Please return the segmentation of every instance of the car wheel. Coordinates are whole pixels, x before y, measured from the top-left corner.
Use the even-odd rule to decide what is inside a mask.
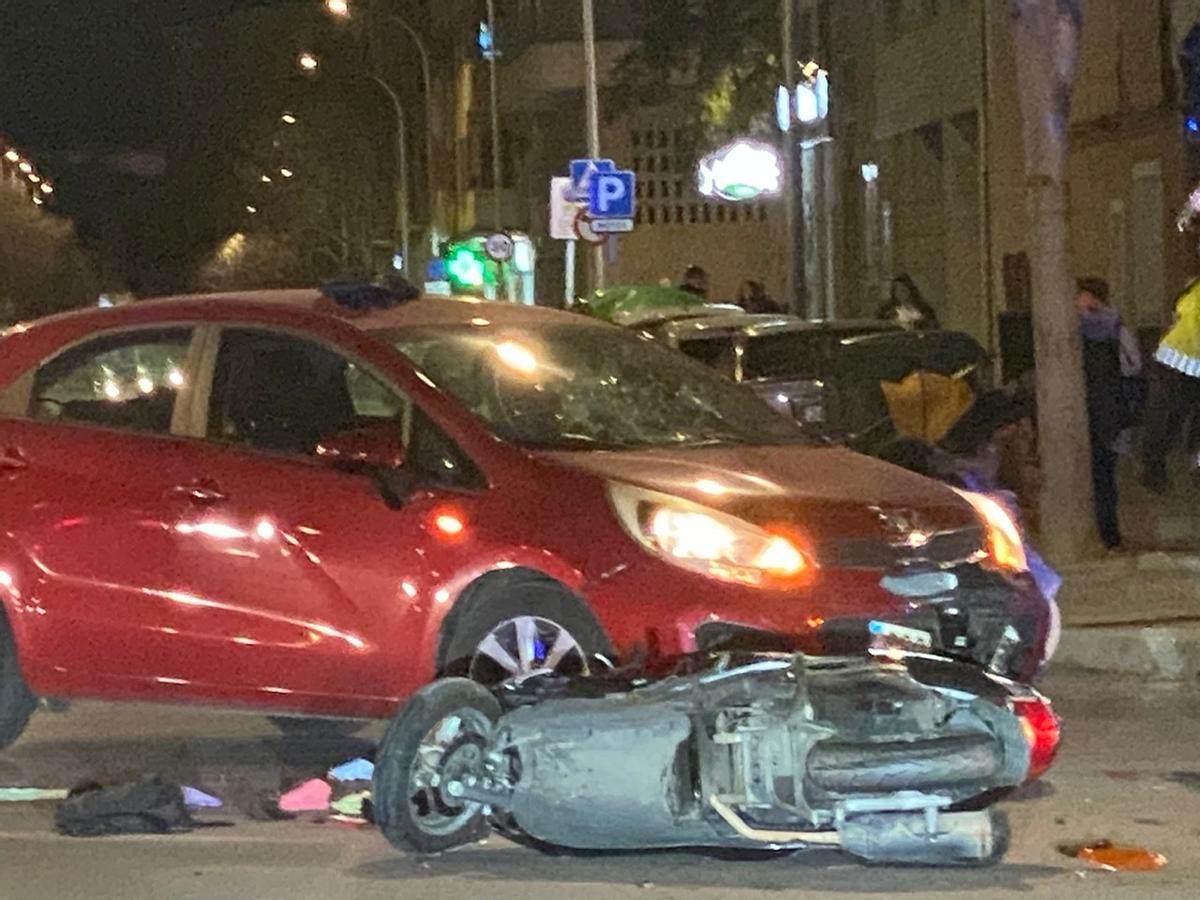
[[[491,686],[509,681],[519,681],[536,674],[587,675],[591,673],[597,656],[611,657],[610,644],[603,630],[583,601],[557,582],[541,576],[529,575],[515,578],[496,593],[489,593],[470,602],[456,622],[443,659],[442,671],[465,676],[481,684]]]
[[[287,736],[304,739],[329,740],[350,737],[363,728],[365,723],[353,720],[288,717],[270,717],[273,724]]]
[[[36,699],[27,686],[21,674],[14,639],[5,617],[0,613],[0,750],[11,744],[23,733],[37,704]]]
[[[461,783],[464,776],[480,774],[494,725],[502,713],[498,702],[484,687],[466,679],[443,679],[426,686],[411,698],[388,728],[377,754],[372,793],[376,823],[392,846],[433,854],[485,837],[487,826],[483,804],[451,796],[448,789],[451,783]]]

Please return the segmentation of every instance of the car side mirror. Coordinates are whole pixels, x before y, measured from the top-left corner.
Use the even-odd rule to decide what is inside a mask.
[[[398,423],[392,420],[385,421],[338,432],[319,443],[315,451],[317,457],[338,468],[359,472],[384,472],[399,469],[405,464],[405,452]]]

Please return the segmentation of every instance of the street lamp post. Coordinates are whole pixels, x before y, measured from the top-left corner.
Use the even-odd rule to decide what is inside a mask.
[[[389,10],[384,16],[406,32],[416,46],[420,61],[426,108],[425,117],[426,185],[431,233],[437,233],[440,225],[440,205],[438,201],[437,183],[435,170],[436,150],[433,127],[435,104],[433,94],[432,69],[427,45],[421,35],[403,16]],[[328,13],[338,18],[349,19],[351,15],[351,6],[349,0],[323,0]]]
[[[496,36],[494,0],[487,0],[487,13],[489,33],[493,42],[489,59],[490,99],[490,109],[492,140],[493,204],[493,227],[499,232],[503,225],[500,190],[502,173],[501,158],[498,92],[498,82],[496,60],[498,49]]]
[[[595,26],[593,0],[582,0],[582,26],[586,73],[585,99],[588,133],[588,150],[592,159],[600,159],[599,118],[597,60],[595,38]],[[602,290],[606,287],[605,269],[604,244],[599,244],[593,248],[593,290]]]
[[[407,125],[404,107],[397,91],[383,78],[376,73],[370,71],[369,76],[374,83],[385,92],[393,108],[396,119],[396,140],[395,145],[397,174],[395,179],[396,215],[393,237],[393,246],[401,252],[403,264],[402,270],[406,272],[411,261],[410,250],[410,226],[408,180]],[[300,67],[307,72],[315,72],[319,67],[319,60],[314,54],[305,52],[299,58]]]
[[[371,78],[388,96],[393,106],[397,121],[396,160],[398,175],[396,187],[396,205],[395,242],[401,251],[403,264],[402,271],[408,272],[411,263],[410,246],[410,231],[408,177],[407,128],[405,111],[398,94],[387,81],[375,73],[371,73]]]

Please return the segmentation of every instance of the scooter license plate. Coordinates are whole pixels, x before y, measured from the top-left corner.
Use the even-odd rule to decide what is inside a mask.
[[[881,654],[899,652],[929,652],[933,646],[932,636],[925,631],[880,621],[871,621],[868,626],[870,637],[870,652]]]

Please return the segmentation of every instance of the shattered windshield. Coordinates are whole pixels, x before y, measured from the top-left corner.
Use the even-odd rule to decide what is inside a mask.
[[[409,358],[434,383],[483,420],[501,439],[524,446],[548,449],[612,449],[690,445],[744,444],[749,445],[805,443],[809,440],[794,423],[763,404],[753,393],[647,338],[617,329],[567,323],[519,329],[492,326],[406,329],[381,335]]]

